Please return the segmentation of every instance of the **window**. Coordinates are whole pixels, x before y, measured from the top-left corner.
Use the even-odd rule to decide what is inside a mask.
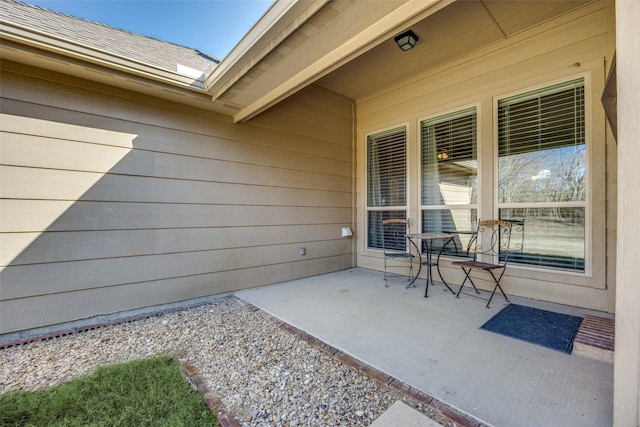
[[[421,122],[421,208],[423,232],[447,232],[455,234],[454,245],[448,245],[446,254],[466,256],[465,248],[469,247],[476,226],[478,190],[477,183],[477,120],[476,107],[426,120]]]
[[[402,126],[367,136],[367,218],[368,230],[367,247],[371,248],[382,249],[382,220],[390,218],[406,218],[407,206],[407,148],[406,127]]]
[[[520,246],[512,261],[516,263],[585,272],[585,214],[587,201],[584,80],[582,78],[503,99],[498,101],[498,206],[500,218],[522,222],[517,238]]]

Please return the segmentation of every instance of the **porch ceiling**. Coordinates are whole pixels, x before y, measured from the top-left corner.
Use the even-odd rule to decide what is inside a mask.
[[[516,34],[548,20],[591,2],[590,0],[542,1],[466,0],[459,0],[445,8],[414,24],[409,26],[420,38],[415,48],[407,52],[402,52],[391,38],[332,73],[320,79],[316,83],[325,88],[356,100],[364,98],[384,88],[407,80],[429,67],[435,67],[460,56]]]
[[[515,1],[493,0],[452,0],[412,1],[394,0],[379,2],[360,1],[316,3],[316,10],[278,45],[256,62],[246,64],[244,70],[230,78],[225,76],[213,86],[214,100],[226,103],[236,109],[234,121],[248,120],[303,87],[313,83],[354,100],[365,98],[381,90],[407,80],[429,67],[434,67],[467,53],[496,42],[589,3],[594,0]],[[407,52],[400,51],[392,38],[409,27],[421,38],[415,48]]]

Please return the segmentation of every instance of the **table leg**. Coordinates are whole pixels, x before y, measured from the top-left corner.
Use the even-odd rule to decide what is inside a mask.
[[[425,293],[425,298],[428,297],[428,293],[429,283],[433,284],[432,269],[432,264],[433,266],[432,259],[432,241],[426,240],[425,245],[427,256],[427,260],[426,264],[427,268],[426,282]]]
[[[412,245],[416,250],[418,254],[419,260],[418,266],[418,270],[417,272],[410,282],[405,288],[409,288],[415,286],[415,282],[418,278],[421,271],[422,263],[422,259],[421,252],[416,243],[411,238],[407,238]]]
[[[454,240],[452,236],[442,247],[441,247],[437,256],[435,264],[432,259],[433,253],[433,241],[427,241],[425,245],[426,247],[428,261],[425,263],[428,269],[427,274],[425,294],[425,298],[428,297],[428,292],[429,282],[433,285],[434,281],[433,282],[432,266],[436,266],[437,271],[441,281],[451,293],[455,295],[455,293],[452,289],[444,279],[440,270],[439,261],[443,251],[447,244]]]

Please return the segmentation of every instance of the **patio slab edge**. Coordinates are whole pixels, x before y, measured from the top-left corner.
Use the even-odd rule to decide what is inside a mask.
[[[272,322],[280,328],[307,342],[316,348],[344,364],[374,380],[384,384],[399,392],[406,398],[405,402],[416,409],[421,404],[441,417],[461,427],[491,427],[491,426],[469,414],[462,411],[397,378],[396,378],[329,344],[278,317],[273,315],[233,294],[230,299],[234,300],[265,319]]]

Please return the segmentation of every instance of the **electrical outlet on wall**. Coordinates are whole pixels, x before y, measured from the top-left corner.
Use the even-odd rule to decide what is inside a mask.
[[[299,253],[300,251],[300,256],[305,256],[306,254],[306,249],[305,247],[301,247]]]

